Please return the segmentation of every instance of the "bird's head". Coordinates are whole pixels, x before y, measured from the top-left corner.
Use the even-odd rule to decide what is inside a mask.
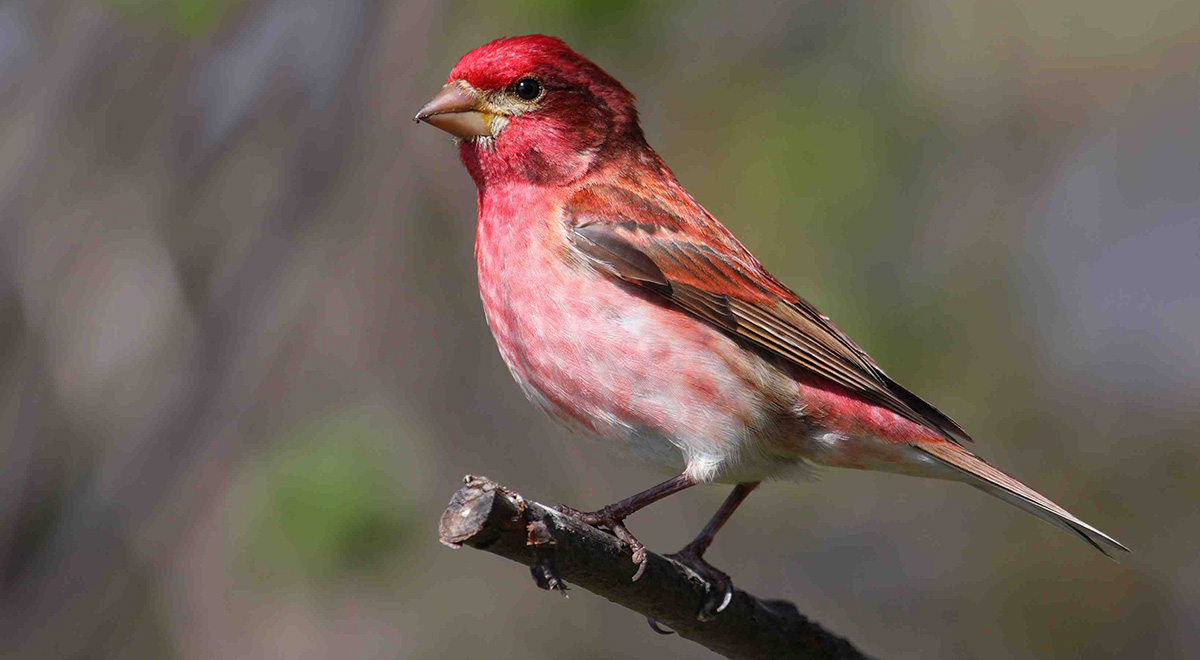
[[[558,184],[580,177],[595,163],[633,143],[644,145],[632,94],[607,73],[556,38],[538,35],[498,39],[464,55],[452,70],[443,89],[414,117],[458,137],[461,156],[480,189],[503,182],[521,182],[542,185]]]

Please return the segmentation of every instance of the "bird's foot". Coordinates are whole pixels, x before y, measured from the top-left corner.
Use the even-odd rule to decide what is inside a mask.
[[[557,505],[556,510],[561,513],[590,526],[609,530],[630,549],[632,562],[639,566],[630,581],[636,581],[644,574],[648,561],[648,555],[644,545],[633,536],[625,526],[623,517],[619,517],[608,507],[604,507],[594,512],[583,512],[565,505]]]
[[[705,561],[697,551],[689,544],[680,551],[666,556],[687,567],[701,577],[705,584],[705,592],[696,618],[701,621],[709,621],[713,619],[730,604],[733,594],[733,585],[729,576]]]
[[[556,562],[555,541],[544,521],[536,521],[527,525],[527,545],[533,549],[534,563],[530,567],[531,573],[538,587],[550,591],[557,591],[566,599],[568,586],[559,573]]]

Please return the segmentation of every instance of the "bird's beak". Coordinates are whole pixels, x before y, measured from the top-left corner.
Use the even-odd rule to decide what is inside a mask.
[[[467,138],[492,135],[489,124],[493,116],[484,110],[481,95],[468,85],[458,82],[454,82],[447,85],[413,117],[415,122],[423,121],[460,138]]]

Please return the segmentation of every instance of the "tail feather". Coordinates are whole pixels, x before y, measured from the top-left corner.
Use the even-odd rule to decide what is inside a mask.
[[[1061,528],[1078,535],[1103,554],[1114,559],[1114,552],[1129,552],[1128,548],[1116,540],[1077,518],[1050,500],[957,445],[946,442],[923,445],[919,448],[939,461],[965,473],[967,483],[983,491],[999,498]]]

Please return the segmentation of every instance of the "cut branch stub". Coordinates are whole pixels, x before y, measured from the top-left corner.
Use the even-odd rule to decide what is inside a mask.
[[[792,603],[779,600],[761,600],[737,588],[728,607],[710,622],[695,619],[706,584],[687,568],[655,553],[649,553],[647,571],[637,582],[631,580],[638,566],[632,562],[627,548],[612,535],[576,521],[483,477],[467,476],[463,487],[455,493],[439,524],[441,541],[452,548],[467,546],[487,551],[529,566],[539,587],[566,591],[563,579],[667,626],[683,636],[729,658],[865,659],[853,645],[803,616]]]

